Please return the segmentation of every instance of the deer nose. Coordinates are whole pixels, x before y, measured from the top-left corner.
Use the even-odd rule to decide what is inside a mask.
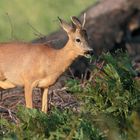
[[[88,48],[85,53],[86,54],[93,55],[93,53],[94,53],[92,48]]]
[[[94,54],[93,49],[92,51],[88,51],[87,54],[92,55]]]
[[[94,53],[92,48],[89,48],[87,52],[87,54],[93,55],[93,53]]]

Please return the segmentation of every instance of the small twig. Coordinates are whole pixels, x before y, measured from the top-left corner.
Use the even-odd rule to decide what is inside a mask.
[[[0,105],[0,107],[3,111],[4,112],[8,112],[8,109],[5,107]],[[13,110],[12,113],[14,113]],[[1,111],[1,110],[0,109],[0,111]]]
[[[16,39],[17,41],[17,39],[14,35],[14,30],[12,29],[14,29],[12,21],[8,13],[5,14],[7,15],[11,28],[11,37],[12,39]]]
[[[34,34],[39,37],[44,37],[45,35],[40,32],[34,27],[29,23],[28,22],[29,28],[30,26],[33,30],[34,31],[36,32]]]
[[[14,122],[17,124],[18,122],[12,115],[12,113],[10,109],[7,109],[8,111],[9,116],[12,120]]]
[[[52,91],[66,91],[64,90],[68,89],[68,87],[64,87],[60,89],[56,89]]]
[[[73,79],[75,78],[75,77],[72,70],[70,69],[72,68],[68,68],[69,71]]]
[[[2,101],[9,99],[7,98],[18,97],[23,97],[23,94],[9,94],[8,92],[8,94],[4,96],[3,94],[3,98]]]
[[[19,104],[23,102],[20,100],[16,102],[15,102],[11,105],[10,106],[11,109],[16,107],[18,103]]]
[[[63,98],[59,96],[58,95],[54,89],[53,93],[62,101],[60,102],[64,102]]]
[[[78,104],[77,103],[77,102],[72,101],[70,102],[69,102],[63,105],[64,108],[74,105]]]

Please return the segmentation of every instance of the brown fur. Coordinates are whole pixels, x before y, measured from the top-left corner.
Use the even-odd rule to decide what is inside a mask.
[[[61,20],[61,25],[67,33],[69,37],[69,39],[67,43],[64,48],[60,49],[55,49],[48,45],[42,44],[36,44],[16,42],[10,43],[1,43],[0,46],[0,87],[4,89],[11,88],[18,86],[23,86],[25,89],[25,94],[26,106],[30,108],[32,108],[33,107],[32,102],[32,89],[35,87],[39,87],[44,89],[43,97],[42,102],[42,111],[46,112],[47,110],[47,101],[48,87],[53,84],[54,84],[57,79],[67,68],[73,61],[74,59],[80,55],[84,55],[85,52],[91,50],[88,45],[86,38],[83,34],[82,29],[79,29],[79,27],[75,27],[75,31],[73,31],[71,27]],[[81,41],[81,43],[74,42],[76,41],[74,40],[78,37]]]

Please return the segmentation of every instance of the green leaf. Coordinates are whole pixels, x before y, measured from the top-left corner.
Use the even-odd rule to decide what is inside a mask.
[[[110,113],[117,111],[118,108],[113,106],[110,107],[105,110]]]

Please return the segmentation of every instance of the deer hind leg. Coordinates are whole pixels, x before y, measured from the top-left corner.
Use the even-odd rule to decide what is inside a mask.
[[[24,89],[25,91],[25,97],[26,107],[29,108],[33,108],[33,103],[32,90],[33,88],[31,84],[26,84]]]
[[[11,88],[13,88],[17,86],[15,85],[9,81],[7,80],[3,80],[5,81],[0,81],[0,88],[6,89]]]
[[[45,88],[43,92],[42,101],[42,111],[45,113],[49,112],[48,111],[48,88]]]

